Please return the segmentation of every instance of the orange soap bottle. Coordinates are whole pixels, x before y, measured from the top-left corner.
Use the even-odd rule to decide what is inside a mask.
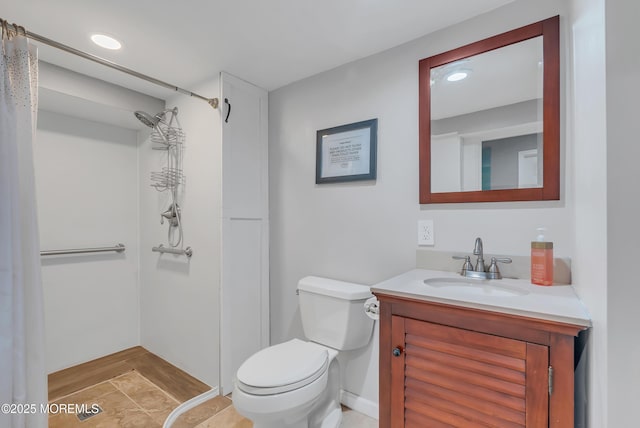
[[[531,242],[531,280],[532,284],[548,286],[553,285],[553,242],[549,242],[545,241],[544,233],[545,229],[543,228],[538,228],[537,230],[538,234],[536,240]]]

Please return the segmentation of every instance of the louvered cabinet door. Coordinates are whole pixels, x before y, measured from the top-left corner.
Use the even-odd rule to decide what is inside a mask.
[[[549,355],[548,347],[502,337],[397,316],[393,316],[391,337],[394,347],[391,362],[391,424],[392,428],[489,427],[519,427],[536,428],[548,426],[548,377]]]

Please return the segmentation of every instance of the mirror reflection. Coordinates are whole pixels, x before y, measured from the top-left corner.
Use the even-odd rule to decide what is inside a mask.
[[[543,121],[543,50],[542,35],[531,39],[432,68],[430,76],[431,109],[431,193],[508,189],[543,187]]]

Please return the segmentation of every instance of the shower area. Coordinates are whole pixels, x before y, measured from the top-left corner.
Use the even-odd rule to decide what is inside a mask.
[[[227,102],[216,109],[199,99],[156,89],[144,94],[40,61],[38,125],[34,153],[45,314],[46,367],[51,385],[60,385],[60,374],[92,370],[98,380],[112,369],[137,372],[140,361],[159,360],[158,365],[148,369],[149,378],[171,396],[173,409],[195,395],[178,391],[171,376],[174,370],[196,386],[192,391],[208,391],[210,398],[231,393],[233,374],[243,359],[269,343],[266,92],[224,73],[195,86],[198,92],[219,96]],[[159,427],[169,411],[148,413]],[[56,399],[66,396],[69,390],[59,390]],[[57,420],[58,426],[73,426]],[[232,102],[234,111],[227,118]],[[116,361],[112,355],[125,357]]]

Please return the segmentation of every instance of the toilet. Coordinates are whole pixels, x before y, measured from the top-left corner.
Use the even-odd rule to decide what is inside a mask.
[[[338,352],[356,349],[366,346],[371,339],[374,321],[365,315],[364,302],[372,296],[368,286],[310,276],[300,280],[297,287],[303,328],[307,341],[295,339],[263,349],[248,358],[238,369],[232,398],[235,409],[241,414],[252,421],[254,428],[336,428],[340,425],[342,414],[339,398],[340,388],[340,372],[337,358]]]

